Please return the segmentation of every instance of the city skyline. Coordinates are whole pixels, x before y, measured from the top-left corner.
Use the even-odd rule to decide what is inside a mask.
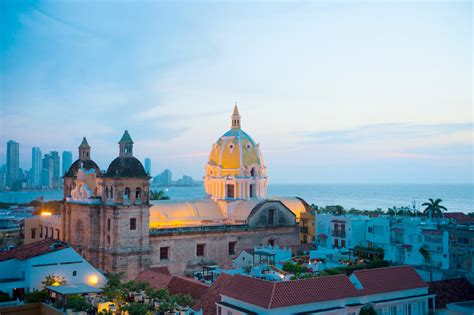
[[[6,142],[11,139],[20,143],[20,168],[31,168],[31,147],[41,147],[43,151],[72,151],[75,161],[80,140],[86,135],[92,149],[92,156],[103,170],[117,154],[116,144],[123,130],[128,129],[135,142],[135,155],[143,162],[147,156],[152,160],[151,170],[173,169],[178,177],[184,174],[201,179],[212,143],[230,127],[232,105],[237,101],[242,117],[242,127],[259,143],[272,183],[473,183],[472,155],[471,34],[472,13],[468,2],[444,3],[314,3],[235,6],[231,4],[209,5],[204,8],[189,3],[178,6],[168,3],[123,3],[113,7],[95,2],[93,15],[76,3],[2,3],[2,36],[0,77],[2,81],[0,149],[0,164],[6,164]],[[121,26],[109,22],[130,13]]]

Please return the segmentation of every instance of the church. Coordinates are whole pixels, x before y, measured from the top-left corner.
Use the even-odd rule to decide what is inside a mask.
[[[241,129],[241,117],[236,105],[231,118],[231,129],[219,138],[213,145],[205,168],[204,185],[207,198],[184,201],[149,201],[150,179],[141,162],[133,156],[133,140],[126,130],[119,142],[119,155],[110,164],[104,173],[91,158],[91,149],[85,137],[79,147],[79,157],[64,176],[64,207],[62,217],[62,239],[73,246],[96,267],[108,272],[124,272],[129,279],[133,278],[143,269],[153,266],[167,266],[173,274],[182,274],[202,269],[202,265],[213,264],[230,266],[233,258],[242,250],[262,244],[290,246],[299,244],[299,229],[297,224],[300,213],[308,211],[308,204],[298,197],[267,197],[268,180],[267,172],[260,149],[260,145]]]

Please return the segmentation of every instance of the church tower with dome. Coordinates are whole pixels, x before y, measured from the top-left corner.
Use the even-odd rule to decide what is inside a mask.
[[[149,200],[150,178],[146,173],[141,162],[133,156],[133,141],[126,129],[119,143],[119,156],[111,162],[106,172],[102,172],[92,159],[90,153],[91,149],[85,137],[79,147],[79,158],[72,165],[64,177],[64,207],[62,219],[63,231],[63,239],[74,247],[96,267],[109,272],[124,272],[129,277],[133,277],[134,273],[149,265],[150,256],[149,231]]]
[[[231,119],[231,129],[223,135],[213,144],[209,158],[205,170],[204,185],[207,195],[212,199],[222,204],[222,200],[229,202],[237,200],[244,200],[254,198],[259,199],[263,199],[267,198],[267,193],[268,179],[266,175],[266,170],[260,150],[260,145],[253,140],[246,132],[241,129],[241,117],[238,110],[237,105],[235,105]]]

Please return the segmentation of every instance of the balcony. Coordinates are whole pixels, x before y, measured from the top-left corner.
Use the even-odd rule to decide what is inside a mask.
[[[345,238],[346,236],[346,235],[345,231],[337,230],[333,230],[332,232],[332,236],[334,237]]]

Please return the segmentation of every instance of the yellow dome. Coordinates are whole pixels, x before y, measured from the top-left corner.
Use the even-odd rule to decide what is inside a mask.
[[[231,129],[217,140],[211,151],[208,164],[211,166],[216,166],[220,167],[222,171],[221,176],[231,175],[239,175],[242,168],[247,168],[255,166],[259,168],[263,166],[263,163],[259,147],[249,135],[240,129]]]

